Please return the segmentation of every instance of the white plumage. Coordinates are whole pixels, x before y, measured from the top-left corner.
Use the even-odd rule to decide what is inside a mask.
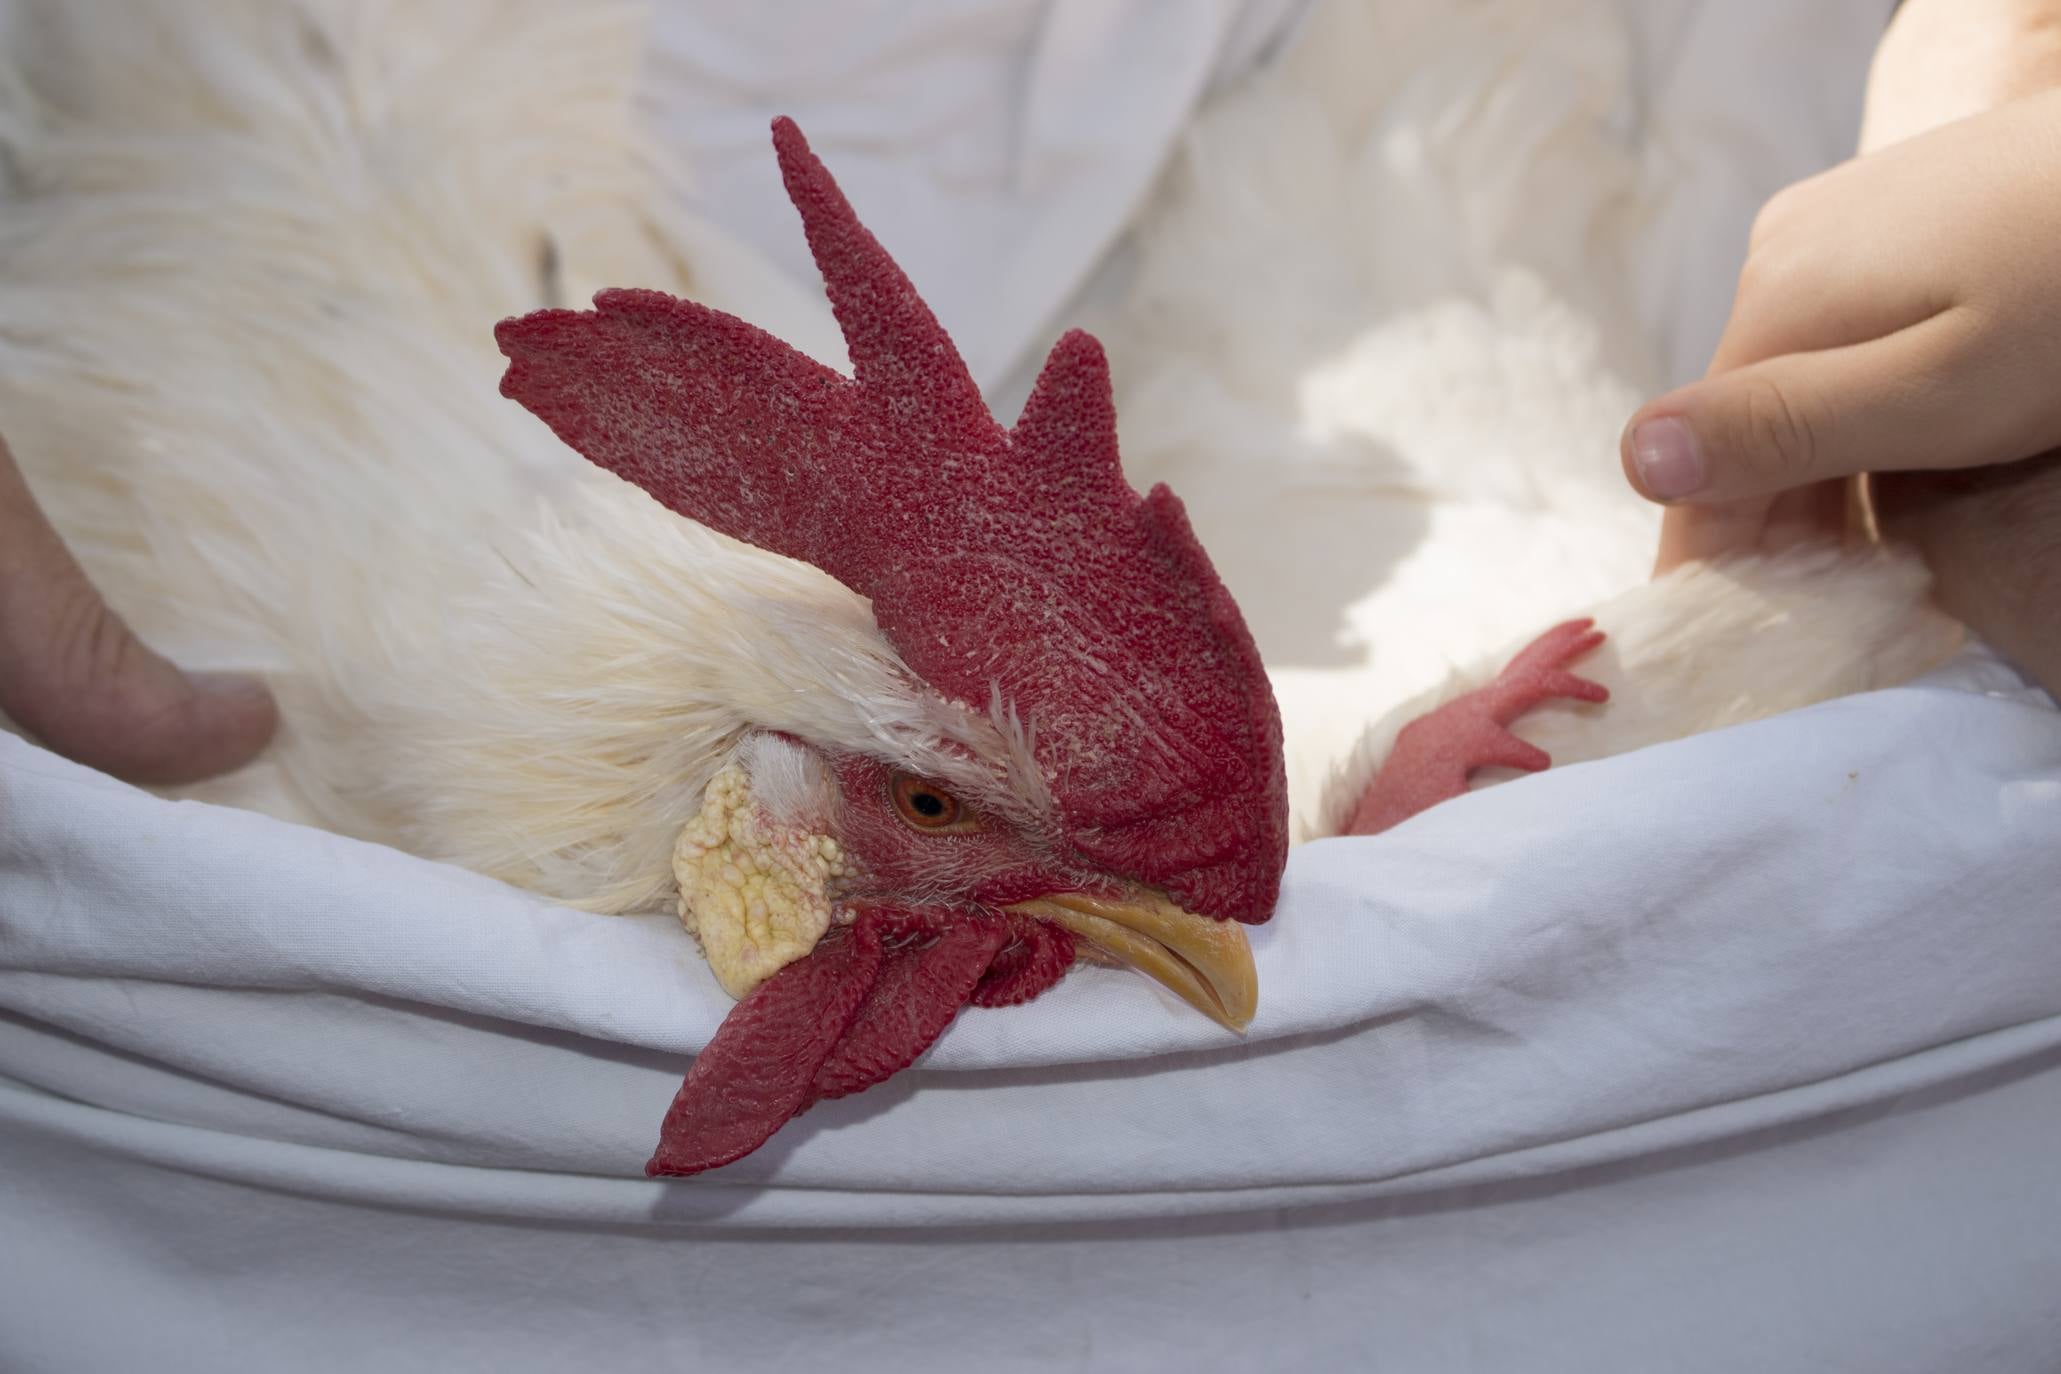
[[[1950,654],[1959,632],[1925,603],[1926,574],[1903,555],[1810,553],[1645,581],[1657,540],[1658,514],[1623,482],[1615,450],[1619,426],[1664,377],[1640,297],[1652,291],[1650,238],[1695,168],[1686,150],[1712,130],[1645,105],[1628,75],[1637,27],[1609,0],[1519,0],[1460,6],[1428,0],[1319,4],[1297,41],[1271,69],[1203,114],[1139,235],[1137,283],[1105,327],[1124,380],[1125,462],[1135,481],[1173,481],[1254,626],[1288,719],[1291,787],[1301,837],[1333,833],[1343,807],[1407,719],[1483,681],[1532,635],[1573,614],[1593,614],[1612,640],[1582,671],[1613,690],[1606,708],[1548,707],[1517,730],[1565,765],[1911,678]]]
[[[462,864],[564,900],[622,911],[671,900],[670,847],[740,730],[802,724],[905,746],[992,728],[908,692],[861,599],[818,572],[698,529],[582,463],[496,389],[495,319],[614,285],[658,286],[743,315],[827,361],[842,355],[821,303],[675,207],[675,176],[637,134],[628,92],[637,26],[615,6],[294,4],[15,8],[0,95],[10,192],[0,236],[0,421],[48,511],[112,601],[149,641],[192,666],[259,666],[276,675],[287,725],[266,761],[190,794],[252,806]],[[1640,227],[1641,179],[1594,69],[1631,60],[1597,3],[1446,5],[1402,0],[1323,5],[1286,58],[1206,113],[1136,237],[1137,280],[1099,325],[1118,365],[1126,472],[1176,486],[1268,656],[1286,716],[1292,794],[1302,834],[1325,833],[1415,704],[1462,690],[1538,629],[1592,604],[1612,643],[1587,670],[1614,690],[1608,707],[1544,711],[1520,731],[1569,763],[1907,678],[1945,655],[1955,631],[1925,606],[1923,572],[1899,557],[1811,552],[1640,583],[1654,522],[1616,475],[1614,430],[1653,377],[1614,261]],[[1546,49],[1487,107],[1452,106],[1438,64],[1482,45]]]
[[[658,284],[765,318],[833,347],[826,312],[665,206],[661,166],[636,136],[620,78],[637,60],[632,17],[615,7],[250,5],[195,12],[142,4],[111,25],[50,5],[15,12],[7,116],[17,192],[5,228],[0,414],[34,488],[103,591],[146,639],[189,664],[262,667],[274,674],[287,725],[266,761],[189,794],[249,805],[460,863],[566,900],[622,911],[667,900],[671,845],[743,713],[824,716],[857,698],[893,730],[897,679],[861,600],[819,573],[686,524],[583,463],[498,392],[494,320],[619,280]]]

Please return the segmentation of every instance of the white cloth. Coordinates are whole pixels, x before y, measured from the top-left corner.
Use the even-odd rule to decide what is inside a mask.
[[[805,284],[819,280],[766,148],[768,123],[781,113],[796,118],[869,226],[907,267],[920,268],[922,290],[980,383],[989,388],[1050,341],[1052,322],[1137,210],[1196,105],[1212,87],[1235,78],[1281,38],[1308,0],[953,0],[912,9],[904,0],[848,0],[810,7],[799,24],[796,7],[749,0],[701,0],[657,8],[645,98],[657,125],[694,168],[688,198],[698,212],[753,243]]]
[[[670,919],[605,920],[553,909],[478,877],[241,813],[159,801],[0,737],[0,1369],[17,1370],[752,1368],[916,1369],[2050,1371],[2061,1328],[2061,714],[1997,666],[1974,658],[1931,681],[1472,795],[1376,840],[1319,843],[1295,854],[1277,921],[1255,932],[1263,1011],[1238,1043],[1133,977],[1084,969],[1029,1008],[967,1013],[919,1067],[860,1097],[819,1107],[739,1166],[684,1184],[636,1177],[678,1078],[725,1008],[688,939]],[[1869,7],[1626,3],[1655,101],[1708,110],[1706,146],[1662,151],[1706,168],[1634,267],[1677,376],[1701,367],[1754,202],[1849,139]],[[795,110],[857,188],[867,92],[896,84],[894,30],[882,28],[839,112]],[[1101,121],[1128,179],[1088,183],[1130,206],[1177,130],[1183,94],[1155,121]],[[1057,301],[1114,229],[1096,215],[1066,231],[1011,299]],[[1199,90],[1229,7],[1196,7],[1183,76],[1161,90]],[[910,193],[893,241],[950,239],[957,201]],[[1043,327],[1030,309],[969,353],[991,377]],[[937,299],[955,331],[980,312],[978,252]],[[735,135],[762,172],[764,108],[752,108]],[[883,231],[902,190],[890,176],[862,207]],[[962,91],[1016,68],[991,54]],[[1105,51],[1078,70],[1123,73]],[[750,75],[736,49],[711,68]]]
[[[1531,1322],[1622,1358],[1690,1322],[1712,1326],[1673,1367],[1877,1369],[1970,1368],[1954,1315],[1984,1295],[1996,1350],[2054,1349],[2061,1309],[2009,1295],[2061,1291],[2061,938],[2061,714],[1998,667],[1972,660],[1941,678],[1474,794],[1376,840],[1323,842],[1296,852],[1280,914],[1255,940],[1264,1009],[1241,1045],[1122,975],[1082,973],[1027,1008],[966,1014],[926,1061],[881,1089],[817,1109],[743,1164],[683,1186],[635,1177],[682,1070],[725,1006],[676,924],[558,912],[478,877],[244,813],[153,799],[14,741],[0,742],[0,1131],[7,1213],[0,1341],[9,1368],[223,1368],[228,1350],[294,1350],[290,1368],[350,1368],[374,1346],[388,1368],[424,1367],[452,1339],[495,1368],[557,1368],[534,1333],[568,1320],[596,1362],[757,1338],[801,1364],[791,1312],[821,1304],[823,1329],[865,1324],[872,1289],[839,1246],[902,1257],[875,1280],[897,1290],[1002,1240],[980,1227],[1141,1219],[1273,1238],[1226,1244],[1148,1281],[1087,1241],[1079,1282],[1194,1295],[1180,1322],[1256,1342],[1274,1325],[1254,1315],[1314,1287],[1336,1304],[1361,1274],[1265,1266],[1325,1249],[1358,1264],[1331,1226],[1364,1225],[1371,1270],[1398,1282],[1396,1245],[1479,1292],[1417,1310],[1387,1291],[1381,1329],[1347,1305],[1315,1339],[1430,1354],[1471,1328],[1486,1351]],[[1624,1256],[1618,1206],[1679,1285],[1643,1294],[1610,1333],[1565,1330],[1534,1288],[1553,1271],[1659,1282]],[[1654,1232],[1655,1218],[1685,1206],[1665,1181],[1715,1160],[1757,1179],[1733,1241]],[[1792,1312],[1783,1337],[1720,1322],[1712,1295],[1768,1292],[1787,1282],[1871,1290],[1830,1326]],[[1454,1252],[1444,1223],[1481,1195],[1573,1228],[1536,1250]],[[1140,1358],[1152,1335],[1093,1303],[1066,1310],[1070,1335]],[[845,1237],[817,1252],[765,1243],[775,1230],[954,1228],[893,1243]],[[1757,1157],[1804,1141],[1851,1159],[1855,1192],[1827,1188],[1824,1159],[1801,1170]],[[507,1299],[529,1313],[507,1326],[452,1322],[419,1303],[463,1289],[479,1314]],[[1069,1290],[1063,1268],[1025,1287],[1016,1332],[1042,1329]],[[115,1312],[82,1326],[80,1303],[115,1281]],[[271,1296],[212,1295],[220,1264]],[[1242,1287],[1258,1308],[1220,1314],[1205,1297]],[[1263,1225],[1227,1213],[1345,1206]],[[1789,1246],[1852,1277],[1798,1275]],[[1812,1347],[1856,1354],[1845,1366],[1795,1362]],[[705,1240],[635,1258],[686,1227]],[[1570,1368],[1535,1355],[1474,1368]],[[1877,1143],[1825,1141],[1867,1121]],[[1521,1321],[1498,1314],[1503,1295],[1527,1295]],[[1868,1225],[1828,1236],[1827,1209]]]

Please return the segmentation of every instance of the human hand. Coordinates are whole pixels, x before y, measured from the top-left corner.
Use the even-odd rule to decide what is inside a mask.
[[[49,748],[90,766],[139,783],[184,783],[227,771],[251,759],[267,742],[278,724],[276,706],[264,686],[254,678],[186,673],[142,644],[104,602],[43,516],[4,443],[0,441],[0,711]]]
[[[1918,547],[1936,576],[1935,594],[1940,603],[2009,655],[2056,696],[2061,698],[2061,452],[2017,463],[1959,471],[1879,474],[1869,480],[1873,510],[1884,535]],[[1860,143],[1865,152],[2039,92],[2061,88],[2061,0],[1906,0],[1879,47],[1873,64]]]
[[[2030,95],[2061,87],[2061,0],[1904,0],[1878,47],[1870,70],[1858,151],[1864,154]]]
[[[1621,452],[1628,478],[1648,497],[1673,503],[1665,520],[1659,568],[1746,548],[1768,548],[1841,527],[1848,505],[1843,489],[1824,484],[1868,471],[1961,468],[2019,460],[2061,445],[2061,149],[2061,90],[2022,99],[1881,149],[1779,193],[1757,220],[1735,307],[1707,377],[1643,406],[1626,429]]]

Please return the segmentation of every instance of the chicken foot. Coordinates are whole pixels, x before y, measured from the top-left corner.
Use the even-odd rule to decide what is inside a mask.
[[[1490,684],[1456,698],[1412,721],[1400,731],[1393,747],[1352,812],[1344,834],[1374,835],[1466,790],[1470,775],[1479,768],[1500,766],[1536,773],[1552,762],[1544,751],[1518,737],[1509,729],[1521,716],[1555,698],[1595,703],[1608,700],[1608,689],[1567,669],[1602,643],[1605,637],[1588,618],[1562,623],[1539,637],[1518,654]]]

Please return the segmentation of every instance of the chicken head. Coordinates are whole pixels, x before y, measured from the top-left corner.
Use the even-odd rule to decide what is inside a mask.
[[[842,694],[835,714],[742,731],[675,848],[682,917],[737,1004],[694,1065],[665,1119],[651,1174],[694,1174],[743,1157],[809,1104],[869,1087],[913,1062],[965,1005],[1004,1006],[1036,997],[1081,958],[1137,967],[1222,1024],[1241,1030],[1256,1008],[1256,976],[1241,926],[1271,916],[1287,852],[1287,815],[1280,719],[1253,641],[1169,490],[1138,496],[1121,475],[1109,372],[1099,344],[1076,331],[1056,344],[1015,427],[996,423],[950,340],[897,265],[866,229],[791,121],[774,123],[775,150],[851,356],[849,379],[736,318],[652,291],[605,291],[590,311],[547,310],[502,323],[496,335],[510,363],[501,387],[580,452],[684,516],[760,548],[810,563],[865,598],[898,671],[885,684],[822,657],[808,667],[813,688]]]

